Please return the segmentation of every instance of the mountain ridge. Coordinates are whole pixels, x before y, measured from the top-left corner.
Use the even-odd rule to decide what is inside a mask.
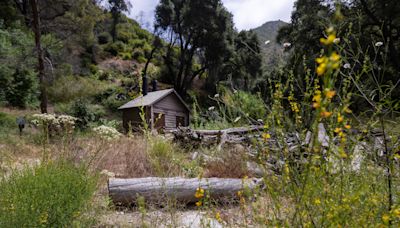
[[[260,47],[263,55],[263,59],[266,69],[268,69],[277,64],[283,59],[283,52],[284,52],[283,48],[276,40],[277,34],[278,36],[279,29],[288,24],[289,23],[279,20],[274,21],[270,21],[266,22],[262,25],[256,28],[252,29],[257,35],[259,39],[260,43]]]

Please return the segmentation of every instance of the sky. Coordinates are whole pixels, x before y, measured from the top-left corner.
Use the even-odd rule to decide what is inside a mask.
[[[293,6],[295,0],[222,0],[225,6],[233,15],[236,28],[240,30],[246,30],[258,27],[266,22],[276,20],[281,20],[286,22],[290,22],[290,18]],[[154,10],[159,1],[160,0],[129,0],[132,5],[130,16],[135,19],[143,26],[148,29],[152,27],[154,16]]]

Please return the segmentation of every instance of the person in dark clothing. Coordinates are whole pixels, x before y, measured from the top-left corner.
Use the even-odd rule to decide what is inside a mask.
[[[18,117],[16,121],[19,129],[20,137],[22,134],[23,130],[25,127],[26,121],[24,117]]]

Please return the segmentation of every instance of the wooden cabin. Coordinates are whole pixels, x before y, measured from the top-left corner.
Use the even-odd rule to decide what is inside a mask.
[[[129,130],[136,131],[140,130],[143,126],[143,117],[151,130],[171,130],[175,129],[179,126],[189,126],[189,120],[190,110],[178,93],[173,89],[167,89],[165,90],[161,90],[150,92],[135,99],[123,105],[118,109],[123,111],[123,125],[127,133]],[[142,112],[145,115],[141,115]]]

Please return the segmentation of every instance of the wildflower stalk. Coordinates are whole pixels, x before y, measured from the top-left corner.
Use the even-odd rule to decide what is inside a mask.
[[[387,140],[386,136],[384,122],[382,114],[380,117],[381,128],[383,133],[383,137],[385,149],[387,170],[387,177],[388,197],[388,213],[390,213],[393,207],[393,199],[392,180],[393,164],[391,150],[388,150]],[[389,220],[389,226],[393,225],[392,224],[392,220],[390,218]]]

